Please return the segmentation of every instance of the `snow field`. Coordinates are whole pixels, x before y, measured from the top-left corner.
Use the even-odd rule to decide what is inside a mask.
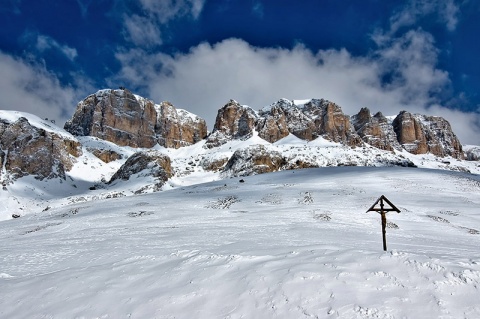
[[[480,214],[480,176],[461,173],[408,168],[339,167],[289,171],[242,178],[236,178],[179,188],[159,193],[79,203],[0,223],[0,318],[406,318],[478,318],[480,314]],[[380,216],[374,212],[364,213],[382,193],[402,211],[387,213],[387,253],[382,250]]]

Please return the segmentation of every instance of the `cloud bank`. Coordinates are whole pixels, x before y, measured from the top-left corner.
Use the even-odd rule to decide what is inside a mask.
[[[313,52],[300,44],[291,49],[255,47],[240,39],[227,39],[215,44],[202,43],[192,48],[185,54],[168,55],[163,53],[149,54],[139,48],[121,52],[116,56],[122,65],[121,71],[111,83],[129,83],[156,101],[168,100],[180,108],[184,108],[205,118],[211,130],[217,112],[230,98],[257,109],[270,104],[281,98],[295,99],[324,98],[339,104],[347,115],[357,114],[361,107],[368,107],[372,112],[381,111],[386,115],[395,115],[402,110],[418,113],[444,116],[451,124],[463,143],[480,144],[480,113],[463,113],[451,110],[441,105],[442,95],[451,89],[448,73],[436,67],[438,53],[431,35],[419,29],[410,31],[397,38],[384,39],[375,50],[366,56],[354,56],[344,49]]]
[[[37,115],[42,118],[48,118],[56,121],[57,125],[62,126],[65,121],[71,117],[75,106],[78,102],[78,98],[94,88],[87,81],[83,82],[81,77],[78,77],[78,84],[81,89],[77,88],[62,86],[56,75],[49,72],[43,64],[35,63],[30,60],[26,59],[15,58],[0,51],[0,68],[2,72],[0,79],[0,109],[26,112]]]

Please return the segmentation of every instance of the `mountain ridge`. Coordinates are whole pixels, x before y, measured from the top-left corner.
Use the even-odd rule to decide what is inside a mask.
[[[0,197],[5,199],[4,209],[0,213],[0,219],[46,209],[54,205],[64,205],[72,202],[145,193],[237,176],[244,176],[283,170],[331,166],[394,166],[421,167],[462,171],[479,174],[478,147],[467,147],[465,153],[447,121],[442,118],[400,112],[395,120],[378,113],[372,116],[366,107],[353,117],[343,114],[340,106],[323,99],[293,101],[282,99],[257,111],[231,100],[219,110],[213,131],[208,135],[205,121],[196,115],[165,102],[158,104],[123,89],[118,90],[106,89],[92,94],[79,103],[74,114],[63,129],[48,121],[26,113],[0,110],[0,155],[2,191]]]

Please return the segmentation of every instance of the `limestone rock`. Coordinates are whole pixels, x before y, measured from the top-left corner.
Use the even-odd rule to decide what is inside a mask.
[[[260,137],[269,142],[273,143],[285,137],[291,133],[302,139],[312,140],[313,130],[314,132],[313,122],[307,117],[290,101],[286,99],[282,99],[277,102],[259,111],[260,118],[257,123],[256,127]]]
[[[125,89],[114,90],[106,89],[89,96],[78,104],[75,114],[65,125],[64,129],[76,136],[94,136],[114,143],[120,146],[128,146],[138,148],[151,148],[157,143],[163,146],[176,148],[195,143],[206,137],[207,131],[206,124],[204,120],[186,111],[181,110],[177,111],[171,103],[165,102],[156,106],[152,101],[133,94]]]
[[[402,110],[393,122],[393,127],[397,135],[399,143],[409,152],[415,154],[420,154],[431,153],[440,157],[449,156],[461,159],[463,155],[462,147],[458,139],[451,129],[450,123],[441,117],[412,114]]]
[[[21,117],[13,123],[6,120],[0,120],[0,149],[3,151],[0,154],[2,165],[13,180],[27,175],[31,175],[39,179],[60,177],[65,180],[65,172],[70,170],[75,162],[75,158],[82,154],[80,143],[73,138],[69,138],[32,125],[25,117]]]
[[[138,100],[130,91],[121,89],[122,90],[102,90],[89,96],[78,104],[76,111],[71,120],[67,121],[64,127],[70,133],[77,136],[94,136],[114,143],[120,146],[143,147],[153,147],[156,143],[155,128],[156,114],[154,103],[145,99]]]
[[[109,182],[110,184],[118,180],[122,180],[124,181],[129,180],[132,175],[143,176],[153,176],[157,181],[157,185],[163,185],[169,178],[173,176],[170,157],[156,150],[149,150],[147,151],[142,151],[132,154],[127,160],[112,177]]]
[[[169,102],[163,102],[157,106],[157,122],[155,127],[155,131],[159,145],[169,148],[177,148],[194,144],[205,138],[207,134],[207,128],[205,120],[185,110],[178,110]]]
[[[332,141],[342,143],[351,146],[358,146],[362,144],[362,140],[355,131],[352,124],[350,122],[350,117],[344,114],[340,107],[335,103],[322,99],[313,99],[304,105],[304,113],[314,120],[318,135]]]
[[[310,141],[315,139],[320,136],[332,141],[346,144],[352,146],[361,145],[362,141],[351,125],[349,116],[344,114],[339,106],[331,102],[324,100],[313,99],[302,105],[295,105],[294,102],[286,99],[282,99],[270,106],[259,111],[259,119],[256,126],[260,137],[270,142],[275,142],[289,134],[292,134],[302,139]]]
[[[122,155],[112,150],[102,149],[93,149],[89,148],[88,151],[101,160],[106,163],[109,163],[117,160],[122,159]]]
[[[217,114],[216,120],[212,134],[207,138],[206,147],[210,148],[219,146],[226,143],[228,141],[234,139],[241,139],[251,137],[258,116],[254,110],[247,106],[243,106],[231,99],[227,104],[220,109]]]
[[[471,161],[480,161],[480,146],[468,145],[467,145],[464,150],[465,154],[465,159]]]
[[[394,149],[401,150],[402,148],[398,141],[392,125],[391,125],[386,117],[380,112],[376,113],[372,118],[369,108],[362,108],[358,114],[352,117],[352,122],[356,131],[363,141],[372,146],[384,150],[394,151]]]
[[[226,174],[234,176],[243,176],[267,173],[280,170],[286,163],[285,158],[277,151],[271,150],[263,145],[253,145],[244,149],[240,149],[236,151],[229,160],[226,165],[223,172]]]

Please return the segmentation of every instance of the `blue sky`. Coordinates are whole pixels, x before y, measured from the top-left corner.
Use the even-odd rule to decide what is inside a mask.
[[[2,0],[0,4],[0,67],[2,74],[0,81],[0,108],[24,111],[56,120],[60,125],[73,114],[78,101],[99,89],[123,86],[156,102],[167,100],[206,119],[211,130],[218,109],[231,98],[257,109],[281,99],[326,98],[339,104],[346,114],[353,115],[363,106],[392,116],[402,110],[446,117],[464,144],[480,144],[480,43],[477,39],[480,28],[480,2],[473,0],[406,0],[402,1],[370,0],[279,0],[275,1],[247,0],[64,0]]]

